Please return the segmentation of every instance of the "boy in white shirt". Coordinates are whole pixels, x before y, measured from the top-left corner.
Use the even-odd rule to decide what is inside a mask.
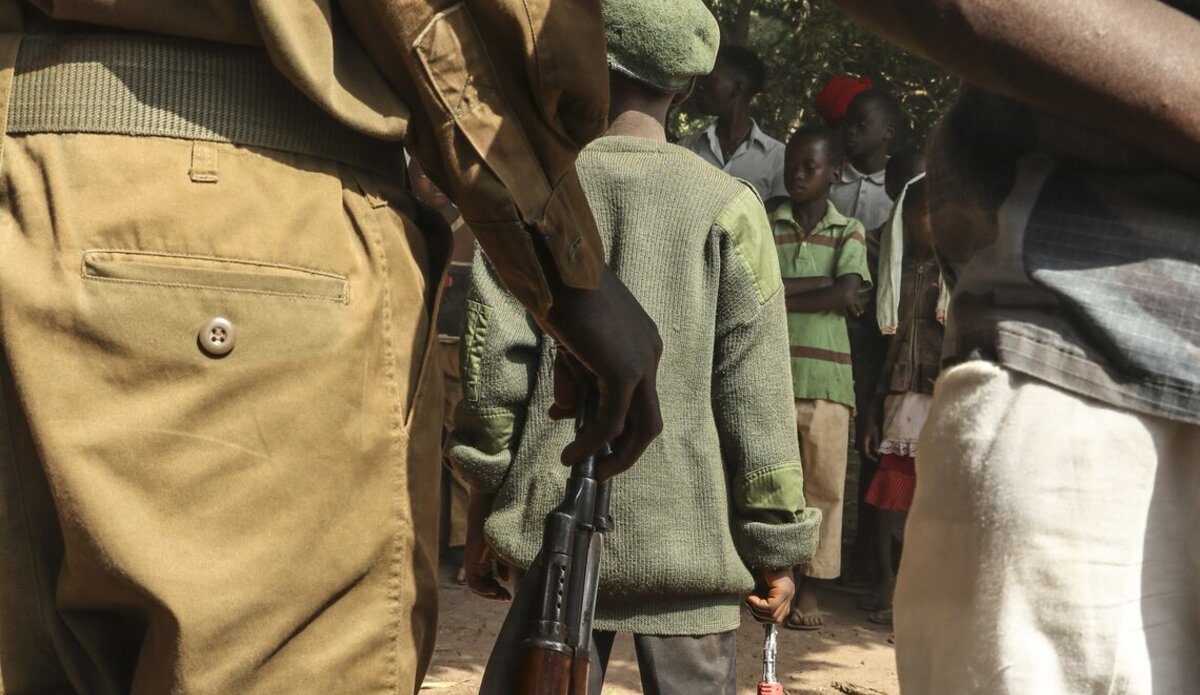
[[[892,144],[903,131],[907,119],[901,105],[894,95],[880,88],[873,88],[858,94],[850,104],[841,126],[842,135],[849,161],[830,193],[830,199],[842,214],[859,220],[867,230],[879,228],[891,214],[892,202],[885,189],[885,171]]]

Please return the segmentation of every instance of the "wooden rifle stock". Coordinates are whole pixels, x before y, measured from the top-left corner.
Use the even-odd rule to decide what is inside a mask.
[[[523,652],[521,656],[520,680],[518,686],[518,695],[570,695],[572,688],[573,654],[559,649],[553,644],[538,645],[527,641],[523,646]],[[586,674],[585,685],[580,695],[586,694]]]
[[[603,533],[612,528],[608,510],[609,485],[596,480],[596,461],[611,451],[606,445],[600,452],[573,467],[563,502],[546,516],[539,568],[537,614],[532,617],[530,635],[521,643],[520,672],[517,681],[517,695],[587,695],[591,653],[591,628],[603,548]],[[577,421],[579,427],[591,420],[593,405],[590,398],[584,398],[585,405]]]
[[[518,695],[587,695],[590,669],[590,653],[581,658],[571,653],[557,649],[555,645],[535,645],[527,642],[522,656],[521,673],[517,691]]]

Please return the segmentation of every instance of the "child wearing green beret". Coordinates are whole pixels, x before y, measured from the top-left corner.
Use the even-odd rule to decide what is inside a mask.
[[[790,389],[787,323],[782,282],[767,215],[755,190],[665,139],[665,120],[671,107],[685,97],[695,77],[711,70],[718,42],[718,25],[700,0],[606,0],[604,4],[611,77],[611,128],[582,152],[577,167],[604,240],[609,264],[658,324],[664,347],[657,379],[664,431],[633,468],[613,479],[611,509],[616,529],[607,536],[595,616],[591,693],[599,693],[615,633],[633,633],[644,692],[736,693],[734,640],[744,603],[760,621],[780,623],[786,615],[793,592],[792,566],[808,560],[814,549],[820,513],[806,507]],[[462,354],[464,394],[449,448],[449,457],[471,488],[473,509],[484,512],[468,534],[468,582],[479,594],[508,597],[492,573],[491,557],[519,571],[529,567],[540,547],[543,518],[561,499],[569,470],[558,463],[560,450],[573,438],[573,423],[550,419],[555,346],[501,287],[485,258],[477,255]]]

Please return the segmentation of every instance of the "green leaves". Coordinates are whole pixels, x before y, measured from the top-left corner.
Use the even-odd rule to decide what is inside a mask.
[[[753,48],[767,64],[769,72],[766,90],[756,98],[754,116],[764,131],[782,141],[801,124],[820,121],[811,101],[830,77],[840,74],[867,75],[877,85],[886,85],[900,98],[911,118],[913,144],[922,145],[931,128],[949,106],[957,92],[958,79],[946,71],[879,38],[837,11],[830,0],[705,0],[722,25],[723,40]],[[706,123],[704,119],[679,114],[673,124],[680,136],[694,131]]]

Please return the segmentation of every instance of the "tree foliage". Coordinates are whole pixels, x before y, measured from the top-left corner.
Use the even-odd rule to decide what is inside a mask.
[[[920,145],[937,119],[945,112],[957,90],[957,79],[944,70],[875,36],[838,11],[830,0],[705,0],[721,23],[724,41],[753,48],[769,67],[767,87],[754,104],[754,117],[766,132],[782,140],[801,124],[820,120],[811,101],[830,77],[840,74],[864,75],[897,94],[910,116],[914,143]],[[704,121],[681,115],[676,125],[680,133],[691,132]]]

